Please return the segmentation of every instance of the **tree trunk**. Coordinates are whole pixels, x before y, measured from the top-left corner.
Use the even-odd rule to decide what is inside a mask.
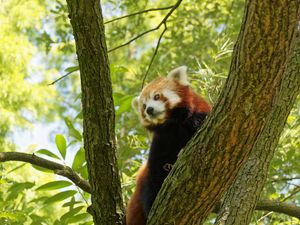
[[[241,166],[245,163],[258,138],[266,128],[267,122],[266,118],[276,116],[271,115],[274,105],[278,104],[278,99],[275,98],[284,77],[284,71],[297,23],[299,5],[299,1],[280,0],[276,1],[266,0],[251,0],[246,3],[244,18],[240,34],[234,49],[233,57],[229,75],[223,91],[211,114],[203,126],[189,143],[180,155],[170,174],[167,178],[154,203],[147,224],[202,224],[215,205],[235,179]]]
[[[96,0],[81,0],[75,1],[71,0],[67,0],[72,25],[75,39],[81,77],[82,97],[83,121],[84,146],[86,153],[86,157],[90,182],[92,189],[92,205],[89,211],[93,214],[94,223],[101,225],[110,225],[122,224],[123,210],[123,206],[121,194],[121,189],[115,153],[116,149],[115,140],[115,123],[114,106],[112,96],[112,89],[104,30],[100,1]]]
[[[251,221],[251,217],[260,193],[261,192],[267,176],[268,169],[280,136],[280,134],[284,127],[286,120],[300,90],[300,64],[300,42],[299,31],[295,39],[294,47],[290,53],[284,76],[279,90],[276,96],[274,105],[271,113],[267,121],[266,125],[258,139],[252,152],[247,162],[243,168],[239,173],[238,177],[225,196],[216,224],[228,225],[249,224]]]
[[[285,124],[286,120],[300,90],[300,39],[299,32],[297,32],[293,49],[291,52],[282,82],[279,90],[275,97],[276,102],[271,113],[267,119],[266,125],[258,139],[252,152],[247,162],[243,168],[239,173],[238,177],[225,196],[216,224],[229,225],[245,225],[250,223],[252,215],[266,179],[270,162],[272,158],[280,136]]]

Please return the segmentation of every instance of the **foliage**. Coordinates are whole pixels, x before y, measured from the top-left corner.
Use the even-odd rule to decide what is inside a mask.
[[[55,135],[50,141],[56,145],[57,149],[37,149],[34,153],[49,159],[68,165],[85,179],[88,179],[82,139],[82,117],[80,99],[80,84],[73,37],[68,18],[66,3],[60,0],[41,1],[37,0],[18,1],[14,0],[1,1],[0,12],[0,88],[0,118],[0,144],[6,149],[7,138],[15,127],[29,128],[34,121],[43,118],[45,123],[57,118],[60,126],[54,131]],[[166,23],[168,28],[162,39],[158,52],[146,80],[150,81],[159,74],[163,75],[175,67],[183,64],[188,65],[192,86],[213,104],[216,100],[227,75],[233,44],[239,30],[243,9],[244,1],[202,1],[188,0],[183,2]],[[86,212],[90,199],[90,195],[81,191],[67,180],[47,175],[22,164],[10,163],[0,168],[7,175],[0,177],[0,224],[91,224],[91,218]],[[116,110],[116,130],[118,149],[118,162],[121,174],[124,203],[128,200],[133,191],[135,174],[145,159],[148,150],[150,135],[140,126],[136,113],[131,108],[131,99],[140,92],[143,78],[148,67],[162,29],[145,35],[129,45],[110,53],[110,68],[114,92],[113,96]],[[300,105],[299,100],[288,120],[287,125],[271,165],[269,179],[262,196],[269,199],[287,200],[299,204],[299,175],[300,171],[299,158],[299,113]],[[106,25],[106,36],[109,50],[123,43],[140,33],[156,26],[168,12],[164,10],[132,16]],[[106,20],[146,9],[173,5],[175,2],[170,0],[162,1],[122,1],[110,0],[102,2],[103,12]],[[282,215],[256,212],[253,224],[286,224],[296,223],[295,219]],[[67,73],[72,73],[54,85],[48,86],[52,81]],[[207,224],[213,223],[213,214]]]
[[[43,65],[38,65],[38,50],[34,44],[30,42],[30,34],[37,31],[41,28],[42,24],[41,18],[45,16],[45,5],[38,1],[33,0],[27,1],[20,1],[10,0],[8,1],[1,1],[0,12],[0,22],[1,26],[0,35],[1,39],[0,44],[0,113],[1,120],[0,125],[0,142],[3,150],[6,150],[6,144],[10,143],[6,138],[10,133],[14,127],[30,127],[32,123],[39,118],[43,118],[47,120],[51,120],[51,113],[54,109],[53,100],[55,97],[55,91],[53,87],[46,86],[48,74],[55,72],[55,70],[46,69]],[[45,78],[41,79],[38,76],[42,76]]]

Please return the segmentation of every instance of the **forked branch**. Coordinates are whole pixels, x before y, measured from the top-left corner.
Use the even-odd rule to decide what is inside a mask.
[[[139,34],[133,38],[126,42],[120,45],[109,50],[108,51],[109,53],[127,45],[128,45],[134,41],[147,34],[154,31],[158,30],[162,25],[166,24],[166,23],[168,19],[172,14],[179,6],[181,4],[182,0],[178,0],[176,3],[170,10],[162,20],[156,27],[145,31]]]
[[[134,16],[141,14],[142,14],[154,11],[160,11],[170,9],[174,7],[173,4],[172,6],[157,8],[153,8],[144,10],[130,14],[123,16],[112,19],[105,22],[104,23],[104,24],[108,24],[122,19]]]

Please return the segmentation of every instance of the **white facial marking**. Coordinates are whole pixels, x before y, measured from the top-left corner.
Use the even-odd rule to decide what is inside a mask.
[[[166,117],[166,107],[165,103],[158,99],[159,100],[154,100],[154,96],[158,93],[151,93],[149,97],[150,98],[144,99],[146,98],[140,99],[140,108],[144,113],[143,112],[144,118],[141,114],[140,116],[141,120],[144,125],[157,124],[162,123]],[[147,108],[148,108],[151,107],[155,110],[153,110],[153,115],[149,115],[147,112]],[[144,103],[146,107],[145,108],[143,107]]]
[[[165,104],[161,101],[157,100],[157,101],[150,99],[152,100],[147,101],[146,105],[148,106],[146,107],[153,107],[154,109],[154,113],[157,113],[155,112],[159,113],[165,111]]]
[[[179,103],[180,103],[181,99],[176,92],[169,90],[164,90],[162,93],[168,100],[171,107],[171,108],[175,106]]]

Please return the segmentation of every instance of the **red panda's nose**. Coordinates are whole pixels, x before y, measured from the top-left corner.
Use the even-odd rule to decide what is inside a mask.
[[[154,112],[154,108],[152,107],[147,107],[146,111],[148,115],[152,116]]]

